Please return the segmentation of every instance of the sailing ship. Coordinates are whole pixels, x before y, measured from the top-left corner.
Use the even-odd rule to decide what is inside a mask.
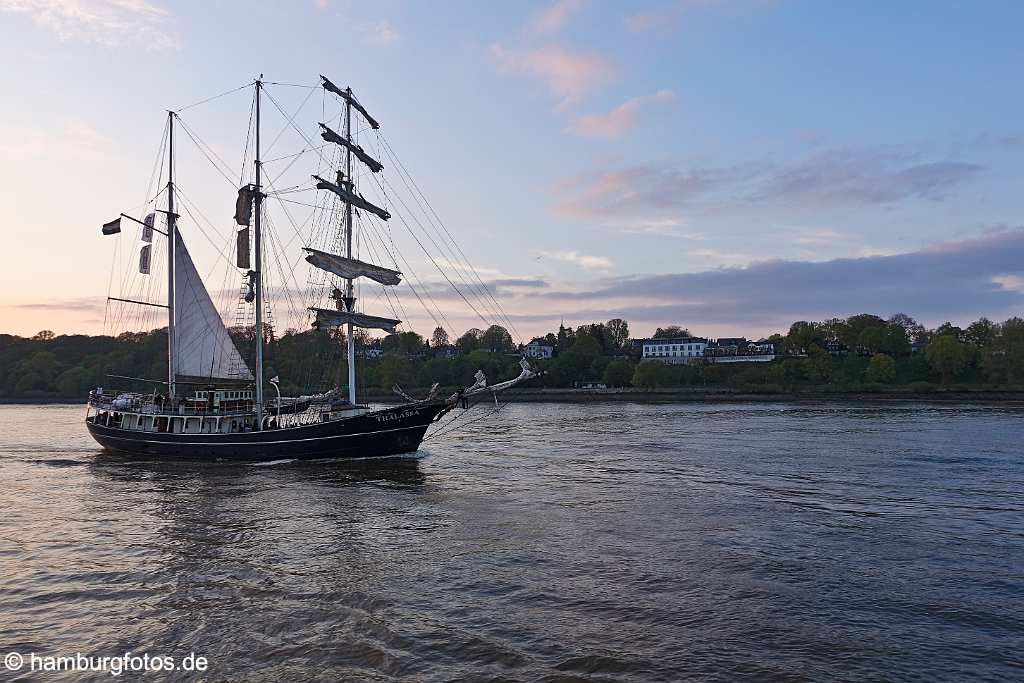
[[[338,107],[345,131],[338,133],[325,121],[318,124],[324,147],[336,152],[326,156],[310,144],[324,162],[342,162],[331,180],[312,174],[311,189],[342,208],[328,215],[337,215],[342,254],[308,244],[304,248],[305,261],[326,279],[333,306],[308,306],[307,319],[316,330],[343,331],[347,366],[347,395],[340,387],[293,398],[281,397],[278,376],[265,381],[264,352],[266,327],[265,205],[268,195],[261,156],[261,105],[267,84],[261,77],[252,82],[254,122],[253,181],[239,188],[235,204],[235,267],[244,284],[238,302],[254,311],[252,368],[228,329],[186,245],[176,204],[179,192],[175,177],[175,131],[181,127],[196,142],[194,133],[181,122],[179,112],[168,111],[165,131],[168,180],[160,193],[166,201],[141,220],[126,213],[103,226],[103,235],[120,234],[123,220],[141,227],[138,273],[151,274],[154,234],[166,241],[166,303],[122,297],[108,297],[108,305],[166,308],[167,340],[167,380],[145,380],[158,388],[150,392],[103,388],[90,391],[85,421],[89,432],[103,448],[115,452],[178,459],[239,460],[374,458],[415,453],[429,428],[450,412],[459,410],[537,376],[523,357],[519,376],[491,386],[479,370],[473,384],[444,397],[436,383],[425,398],[416,399],[395,387],[405,402],[377,409],[358,400],[356,369],[356,330],[379,330],[394,334],[401,320],[359,311],[354,283],[363,279],[391,289],[402,281],[402,271],[358,258],[353,248],[356,216],[388,222],[391,212],[365,198],[356,185],[361,175],[379,173],[384,167],[354,138],[356,129],[376,131],[380,126],[349,88],[342,89],[324,76],[316,87]],[[266,399],[267,382],[275,388],[276,397]],[[497,302],[489,291],[483,293],[496,309]],[[135,378],[111,375],[111,379],[139,381]]]

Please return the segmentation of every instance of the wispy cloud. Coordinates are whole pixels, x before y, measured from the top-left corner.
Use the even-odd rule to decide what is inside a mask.
[[[401,40],[401,35],[397,29],[387,20],[383,20],[366,27],[364,31],[364,41],[368,44],[375,47],[389,47],[397,43]]]
[[[597,170],[567,179],[554,188],[558,198],[553,210],[561,215],[585,218],[616,216],[651,217],[687,209],[710,209],[728,206],[787,205],[801,208],[882,205],[910,199],[941,200],[981,172],[982,167],[970,162],[926,160],[915,152],[898,149],[874,149],[835,148],[817,153],[802,160],[786,163],[751,162],[725,167],[702,167],[683,169],[673,165],[638,165]]]
[[[53,32],[62,41],[80,41],[110,47],[127,44],[156,50],[180,47],[178,35],[171,27],[171,17],[167,10],[142,0],[0,0],[0,11],[28,15],[36,24]]]
[[[621,138],[623,134],[637,126],[643,108],[651,104],[661,104],[673,101],[675,97],[671,90],[663,89],[652,95],[632,98],[607,113],[583,115],[574,119],[567,128],[568,131],[580,136],[607,139],[612,140]]]
[[[573,53],[556,46],[550,46],[526,50],[507,48],[500,44],[493,44],[490,52],[500,72],[526,76],[542,83],[552,95],[558,99],[558,109],[565,109],[576,104],[595,89],[611,80],[616,73],[616,69],[609,59],[600,53]]]
[[[704,233],[686,230],[684,221],[673,218],[662,218],[658,219],[627,221],[616,225],[608,226],[628,234],[665,236],[698,241],[702,241],[708,239]]]
[[[585,7],[589,0],[558,0],[551,5],[534,16],[529,25],[529,31],[535,35],[547,35],[555,33],[563,29],[573,15]]]
[[[674,27],[683,15],[688,11],[696,8],[705,7],[717,4],[720,0],[673,0],[645,11],[630,15],[624,20],[628,29],[635,32],[639,32],[655,30],[664,30]]]
[[[541,251],[541,257],[552,259],[576,265],[588,270],[609,268],[613,265],[611,259],[603,256],[589,255],[581,254],[573,250],[552,252],[546,251]]]
[[[23,303],[19,304],[11,304],[7,306],[9,308],[34,311],[45,311],[86,312],[102,314],[105,307],[105,299],[101,297],[84,297],[75,299]]]

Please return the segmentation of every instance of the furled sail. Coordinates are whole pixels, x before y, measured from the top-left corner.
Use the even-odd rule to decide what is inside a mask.
[[[380,172],[384,167],[381,163],[368,155],[360,145],[351,142],[334,131],[323,123],[318,123],[322,129],[321,136],[325,141],[334,143],[349,150],[374,173]]]
[[[304,248],[309,253],[306,257],[307,262],[318,268],[347,279],[353,279],[359,277],[367,277],[383,285],[398,285],[401,281],[401,272],[389,269],[355,259],[348,258],[310,248]]]
[[[319,327],[327,327],[332,328],[351,323],[357,327],[369,329],[380,329],[394,334],[396,326],[402,321],[358,313],[316,308],[309,308],[317,315],[315,324]]]
[[[390,219],[391,215],[384,209],[373,204],[366,200],[361,196],[348,191],[337,184],[329,182],[314,174],[313,178],[318,181],[316,188],[330,190],[343,200],[354,206],[358,207],[375,214],[384,220]]]
[[[236,201],[235,214],[234,218],[237,224],[241,226],[249,226],[251,223],[253,202],[255,195],[255,188],[251,185],[246,185],[239,189]]]
[[[103,224],[102,229],[102,234],[107,235],[116,234],[121,232],[120,221],[121,219],[120,216],[114,220],[107,223]]]
[[[247,270],[250,268],[250,250],[249,227],[244,227],[237,231],[236,240],[236,267]]]
[[[354,97],[350,89],[342,90],[323,75],[320,75],[323,81],[322,86],[324,89],[336,94],[344,99],[360,112],[373,129],[379,129],[379,124]]]
[[[200,277],[179,233],[174,240],[175,296],[175,346],[174,371],[176,375],[208,378],[253,380],[253,376],[246,365],[229,334]]]

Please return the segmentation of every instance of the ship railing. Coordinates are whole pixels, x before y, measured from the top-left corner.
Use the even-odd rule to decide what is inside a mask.
[[[180,403],[176,406],[164,405],[155,402],[152,394],[143,394],[128,391],[108,393],[98,393],[94,390],[89,393],[88,403],[97,410],[103,410],[152,415],[191,416],[244,416],[253,414],[253,409],[226,410],[221,408],[209,409],[207,404],[190,405],[186,403]]]

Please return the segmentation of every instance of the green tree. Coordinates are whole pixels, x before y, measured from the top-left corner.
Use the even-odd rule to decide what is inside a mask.
[[[954,378],[962,373],[967,366],[970,358],[968,348],[954,336],[949,334],[944,334],[934,337],[930,342],[926,351],[927,360],[933,369],[941,374],[944,383],[949,383]]]
[[[657,361],[644,361],[637,365],[632,380],[633,386],[650,389],[667,386],[671,386],[673,378],[668,365]]]
[[[625,320],[618,318],[613,318],[606,323],[605,327],[610,337],[612,345],[614,350],[620,350],[624,348],[629,338],[629,331],[628,324]]]
[[[486,349],[493,353],[507,353],[513,351],[515,347],[511,334],[503,327],[499,325],[491,325],[480,337],[480,348]]]
[[[691,332],[687,329],[677,325],[669,325],[664,328],[658,327],[655,332],[652,338],[668,338],[691,337]]]
[[[992,321],[983,317],[968,326],[963,335],[964,341],[979,348],[985,348],[991,345],[995,339],[996,335],[996,328]]]
[[[431,346],[435,348],[441,348],[449,345],[449,336],[443,327],[437,326],[434,330],[431,337]]]
[[[455,343],[461,353],[467,355],[473,351],[480,347],[480,338],[483,333],[477,328],[471,328],[460,337]]]
[[[866,379],[870,382],[885,384],[889,384],[895,381],[896,377],[896,361],[891,357],[882,353],[878,353],[872,357],[865,373]]]
[[[634,364],[625,359],[614,359],[605,366],[602,380],[605,385],[611,387],[623,387],[630,386],[635,371]]]
[[[825,340],[820,327],[815,323],[807,321],[797,321],[792,324],[786,338],[786,346],[789,351],[795,353],[809,353],[813,345],[822,348]]]
[[[1014,317],[997,326],[992,343],[982,351],[982,365],[990,381],[999,384],[1024,383],[1024,320]]]

